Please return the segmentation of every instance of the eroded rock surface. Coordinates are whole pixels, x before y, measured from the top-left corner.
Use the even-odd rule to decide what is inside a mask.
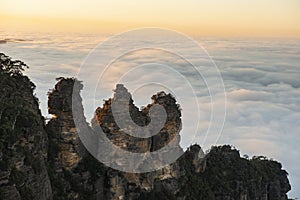
[[[33,94],[35,85],[21,72],[25,64],[20,61],[13,61],[0,52],[0,123],[0,199],[8,200],[31,199],[43,200],[54,199],[68,200],[81,199],[124,199],[128,200],[143,199],[169,199],[238,200],[242,199],[281,200],[287,200],[287,193],[291,188],[286,172],[279,162],[266,159],[265,157],[241,158],[238,150],[228,145],[212,147],[209,153],[204,154],[199,144],[190,146],[178,160],[172,164],[152,172],[144,173],[127,173],[109,168],[98,161],[86,150],[79,137],[74,121],[78,117],[83,120],[84,128],[89,131],[94,131],[85,121],[81,102],[80,91],[83,85],[72,78],[59,78],[57,84],[49,94],[49,113],[53,115],[52,119],[45,125],[44,120],[38,107],[38,100]],[[92,124],[93,128],[100,128],[115,145],[124,150],[137,153],[154,152],[161,149],[172,142],[172,150],[184,151],[179,147],[181,123],[181,115],[179,106],[172,95],[160,92],[152,96],[153,102],[141,110],[135,106],[131,95],[123,85],[117,85],[114,95],[111,99],[106,100],[102,107],[97,108]],[[151,123],[150,111],[153,106],[161,106],[165,109],[167,116],[166,121],[158,133],[151,137],[145,138],[138,138],[128,134],[134,127],[120,128],[112,115],[112,102],[125,98],[129,98],[129,102],[123,101],[124,105],[128,106],[130,117],[135,124],[143,127]],[[96,151],[102,151],[99,139],[95,137],[91,139]],[[77,98],[76,105],[78,116],[72,113],[72,95]],[[144,165],[150,164],[143,161],[139,164]],[[78,83],[75,89],[73,83]],[[125,122],[130,124],[130,120]]]
[[[90,185],[75,185],[70,184],[68,191],[73,194],[72,198],[83,199],[84,193],[76,191],[75,188],[79,187],[84,191],[90,191],[91,197],[98,199],[237,199],[261,199],[265,200],[276,199],[287,199],[286,193],[291,189],[287,178],[287,174],[278,162],[268,160],[263,157],[257,157],[250,159],[241,158],[237,150],[228,145],[217,147],[213,147],[208,154],[204,154],[200,146],[196,145],[192,145],[175,163],[153,172],[145,173],[127,173],[114,170],[101,164],[89,155],[87,157],[83,156],[77,165],[67,169],[72,173],[69,175],[72,179],[86,183],[90,183]],[[169,94],[162,92],[156,94],[152,96],[153,103],[140,110],[135,106],[130,94],[123,85],[117,85],[113,98],[106,100],[102,107],[97,108],[92,124],[93,127],[100,127],[114,144],[127,151],[143,153],[157,150],[169,143],[172,139],[176,141],[174,146],[179,146],[181,122],[180,106],[176,104],[176,100]],[[149,138],[137,138],[127,134],[127,130],[121,129],[115,121],[112,112],[112,102],[125,96],[129,97],[128,106],[131,118],[137,124],[141,126],[145,126],[150,123],[149,111],[151,107],[156,104],[162,105],[167,112],[167,120],[160,132],[154,136]],[[90,163],[93,163],[97,168],[97,173],[93,173],[91,169]],[[57,84],[61,84],[67,80],[63,79]],[[91,186],[91,190],[85,189]],[[78,175],[78,168],[80,168],[80,172]]]

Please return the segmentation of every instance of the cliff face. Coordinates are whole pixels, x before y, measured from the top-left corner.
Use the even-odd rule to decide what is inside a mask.
[[[175,99],[172,95],[161,92],[152,96],[152,103],[147,106],[140,111],[134,104],[131,95],[123,85],[119,84],[115,90],[114,97],[105,101],[102,108],[98,107],[95,113],[95,117],[93,120],[93,126],[100,126],[112,143],[127,151],[138,153],[151,152],[162,148],[172,140],[175,141],[172,148],[183,152],[179,145],[180,137],[179,133],[181,128],[181,113],[179,107]],[[164,180],[175,180],[179,178],[181,174],[179,164],[177,162],[162,169],[156,170],[155,172],[134,174],[132,173],[123,173],[122,178],[116,174],[109,178],[111,186],[110,191],[111,194],[110,199],[120,199],[121,196],[125,199],[137,199],[140,195],[141,191],[150,191],[154,189],[155,183]],[[167,111],[166,121],[162,128],[158,133],[151,137],[145,138],[139,138],[132,136],[126,133],[133,127],[128,126],[127,130],[121,129],[115,121],[112,111],[112,103],[122,104],[121,99],[127,95],[128,99],[125,98],[124,106],[125,110],[129,110],[130,116],[124,123],[129,124],[131,120],[139,126],[147,126],[150,122],[150,111],[153,106],[160,105]],[[173,189],[168,191],[174,195],[178,189],[176,185],[167,186]],[[120,108],[121,111],[124,108]],[[142,161],[141,164],[145,164]]]
[[[48,133],[49,141],[48,159],[49,165],[49,173],[52,184],[54,199],[88,199],[92,198],[103,199],[103,186],[104,182],[105,170],[102,170],[103,165],[99,163],[89,155],[80,140],[74,123],[72,111],[72,97],[73,87],[75,80],[71,78],[67,79],[61,78],[53,90],[49,92],[48,103],[48,112],[53,115],[52,119],[47,124],[46,129]]]
[[[151,191],[154,187],[155,181],[167,179],[177,179],[180,174],[178,162],[155,172],[139,174],[127,173],[123,173],[104,166],[87,153],[80,142],[73,119],[71,110],[73,85],[76,80],[72,79],[61,79],[49,95],[49,113],[53,114],[53,118],[47,123],[47,131],[49,135],[49,159],[51,166],[51,172],[50,177],[53,183],[54,197],[64,199],[83,199],[88,196],[99,199],[137,199],[143,191]],[[149,139],[140,139],[128,135],[117,126],[112,115],[111,106],[112,99],[106,100],[102,108],[98,108],[93,121],[93,126],[99,126],[101,123],[101,127],[114,144],[131,151],[138,152],[145,152],[154,150],[162,147],[169,142],[172,138],[177,139],[179,147],[180,114],[179,107],[172,95],[161,94],[153,96],[153,104],[148,106],[142,111],[136,107],[131,99],[129,108],[132,117],[138,125],[146,125],[150,119],[148,115],[150,107],[158,102],[163,105],[169,112],[166,125],[159,134]],[[126,89],[122,87],[117,89],[114,97],[117,98],[119,92]],[[173,191],[169,191],[175,194],[176,188],[173,187]]]
[[[72,96],[74,80],[72,79],[63,79],[65,80],[58,83],[55,87],[51,93],[49,93],[48,108],[48,112],[54,116],[48,123],[47,127],[49,132],[51,128],[52,133],[54,133],[53,138],[56,142],[60,149],[59,153],[58,160],[61,164],[61,167],[68,169],[74,168],[82,158],[79,154],[84,152],[84,148],[81,144],[77,132],[73,119],[72,108]]]
[[[63,169],[68,169],[75,180],[79,180],[90,183],[90,187],[95,188],[91,191],[91,197],[107,199],[225,199],[263,199],[261,200],[279,199],[283,200],[288,198],[286,194],[290,189],[286,171],[282,170],[282,166],[278,162],[268,160],[263,157],[256,157],[252,159],[241,158],[238,151],[230,146],[213,147],[209,153],[205,155],[198,145],[193,145],[174,163],[162,169],[147,173],[139,173],[137,174],[120,172],[104,166],[98,162],[89,155],[82,156],[77,152],[81,161],[72,167],[63,166]],[[95,127],[100,126],[107,136],[114,144],[127,151],[138,152],[150,152],[161,148],[173,139],[179,144],[179,133],[181,126],[181,116],[180,109],[175,100],[170,94],[166,94],[162,92],[152,96],[153,103],[140,110],[134,104],[130,94],[123,85],[117,85],[115,92],[114,97],[105,101],[102,107],[97,108],[91,125]],[[126,105],[129,109],[130,116],[135,123],[141,126],[145,126],[150,123],[149,111],[152,106],[158,104],[162,105],[167,112],[167,119],[165,124],[157,135],[147,138],[137,138],[127,134],[124,130],[119,127],[114,118],[112,112],[112,103],[125,96],[129,96],[129,101]],[[63,91],[62,86],[72,90],[73,79],[61,79],[49,97],[49,101],[55,101],[56,97],[60,101],[70,102],[71,95],[63,95],[70,93]],[[92,176],[83,176],[77,173],[78,167],[87,174],[91,174],[91,168],[87,167],[85,159],[89,161],[98,167],[97,178],[93,180]],[[69,190],[74,192],[77,199],[83,199],[83,193],[78,192],[71,184]],[[85,186],[76,186],[84,190]],[[74,147],[71,152],[77,151]],[[54,120],[59,119],[58,114]],[[56,89],[61,87],[61,91]],[[97,193],[94,191],[102,191]]]
[[[135,152],[152,152],[162,148],[168,144],[171,140],[175,140],[174,145],[179,147],[180,137],[179,133],[181,129],[181,114],[179,106],[176,102],[175,98],[170,94],[166,94],[163,92],[158,93],[151,98],[153,103],[148,105],[140,111],[134,104],[131,95],[123,85],[119,83],[115,90],[114,98],[111,98],[104,102],[102,109],[101,107],[97,107],[95,114],[95,119],[93,119],[93,126],[100,125],[103,130],[106,134],[109,139],[116,145],[128,151]],[[130,100],[124,103],[125,110],[128,109],[131,117],[128,121],[132,121],[131,120],[139,126],[145,126],[149,124],[150,120],[149,113],[151,108],[156,105],[161,105],[166,110],[167,114],[167,118],[165,123],[161,130],[158,133],[151,137],[145,138],[139,138],[131,136],[126,133],[132,130],[124,130],[120,129],[114,119],[112,112],[112,102],[117,102],[117,104],[121,104],[120,98],[128,95]],[[125,121],[125,124],[130,123]],[[127,118],[125,116],[123,119]]]
[[[49,112],[54,117],[45,125],[38,106],[38,100],[33,96],[34,85],[27,77],[22,75],[22,69],[25,65],[20,61],[13,62],[3,54],[0,54],[1,62],[0,123],[0,199],[73,199],[193,199],[238,200],[242,199],[281,200],[287,200],[287,193],[291,188],[287,177],[287,173],[278,162],[269,160],[264,157],[255,157],[251,159],[241,158],[238,150],[228,145],[214,147],[205,155],[199,145],[190,146],[175,163],[153,172],[145,173],[127,173],[118,171],[105,166],[90,155],[81,143],[73,120],[72,105],[72,95],[75,79],[60,78],[54,88],[49,94]],[[115,145],[127,151],[136,152],[152,152],[160,149],[173,140],[175,150],[184,151],[179,147],[181,123],[181,114],[179,106],[171,95],[161,92],[152,96],[152,103],[140,110],[135,106],[130,94],[123,85],[117,85],[113,98],[106,100],[102,107],[97,108],[92,124],[93,127],[99,127]],[[151,123],[150,116],[151,108],[157,105],[163,106],[167,115],[166,121],[156,135],[146,138],[138,138],[127,134],[129,130],[121,129],[112,114],[112,104],[118,101],[124,97],[129,97],[129,101],[125,102],[133,121],[140,126],[146,126]],[[81,83],[75,92],[80,100]]]
[[[193,146],[189,149],[179,161],[181,166],[185,169],[186,174],[181,180],[182,185],[178,196],[184,196],[188,199],[216,199],[220,200],[227,199],[260,199],[264,200],[277,199],[284,200],[288,199],[287,194],[291,187],[287,178],[287,172],[283,170],[281,164],[276,161],[269,160],[264,157],[254,157],[251,159],[240,158],[239,151],[228,145],[213,147],[203,160],[203,164],[204,170],[200,173],[194,173],[195,165],[192,165],[190,161],[199,147]]]
[[[0,104],[0,193],[0,198],[5,200],[14,199],[52,199],[52,190],[45,162],[47,158],[47,150],[48,144],[47,139],[47,135],[44,128],[44,120],[39,109],[37,98],[33,95],[34,85],[27,77],[22,75],[22,69],[27,66],[21,61],[13,61],[8,57],[0,53]]]

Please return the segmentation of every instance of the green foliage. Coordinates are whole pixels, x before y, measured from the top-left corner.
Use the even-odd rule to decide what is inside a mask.
[[[58,144],[58,139],[57,141],[55,130],[52,130],[51,128],[51,124],[47,124],[45,128],[48,135],[48,167],[52,168],[55,166],[52,166],[58,156],[59,156],[60,148]]]
[[[170,194],[170,193],[165,192],[151,191],[153,192],[142,193],[140,197],[138,198],[141,200],[155,200],[153,199],[158,200],[176,200],[177,198],[175,196]]]
[[[210,151],[205,158],[206,167],[204,172],[199,173],[195,173],[194,163],[192,162],[194,154],[189,149],[180,160],[180,165],[183,167],[185,175],[180,181],[182,185],[178,195],[187,197],[189,199],[214,199],[218,197],[218,195],[223,196],[229,196],[235,199],[240,199],[236,191],[247,188],[251,194],[250,190],[256,191],[260,191],[262,185],[266,185],[270,182],[277,180],[280,180],[280,175],[287,176],[286,171],[282,170],[281,164],[275,161],[269,160],[265,157],[261,156],[250,159],[241,158],[238,151],[233,147],[225,144],[224,146],[212,147]]]
[[[22,198],[22,200],[24,199],[25,200],[31,200],[35,199],[35,197],[34,193],[31,188],[27,187],[29,186],[26,186],[19,188],[19,191]]]
[[[103,165],[102,163],[101,163],[96,159],[92,156],[90,155],[86,157],[78,164],[78,165],[74,170],[74,172],[78,173],[86,171],[89,171],[91,174],[92,180],[94,181],[98,179],[104,172],[105,174],[106,169]]]
[[[22,168],[16,170],[16,158],[21,158],[25,155],[24,164],[25,165],[32,167],[35,173],[39,174],[42,169],[43,156],[41,154],[41,134],[43,122],[38,106],[38,100],[33,94],[35,86],[28,77],[23,75],[23,70],[29,67],[26,64],[18,60],[14,60],[2,53],[0,53],[0,150],[3,156],[0,162],[0,170],[11,172],[9,179],[9,184],[15,184],[23,199],[33,199],[34,195],[34,190],[30,184],[34,180],[28,181],[28,174],[22,171]],[[34,138],[34,147],[29,149],[26,145],[30,142],[30,138]],[[31,177],[34,179],[37,177]]]
[[[204,176],[204,174],[200,173],[195,173],[195,167],[191,161],[193,159],[193,155],[192,151],[187,151],[184,155],[184,156],[180,158],[179,162],[183,169],[185,174],[179,181],[182,185],[178,195],[181,196],[185,196],[189,199],[195,199],[199,200],[214,199],[214,194],[212,191],[211,186],[208,181]]]
[[[15,168],[13,168],[11,172],[10,178],[10,182],[16,184],[17,187],[22,186],[24,184],[26,176],[26,174],[20,171]]]
[[[38,174],[41,172],[42,168],[41,163],[43,161],[41,161],[39,156],[33,156],[33,154],[31,152],[27,151],[25,153],[24,165],[25,164],[32,167],[35,173]]]
[[[260,191],[260,186],[276,180],[285,181],[280,176],[287,176],[287,172],[281,169],[281,164],[275,161],[269,160],[265,157],[259,156],[251,159],[247,156],[241,158],[238,151],[233,147],[228,145],[213,147],[205,158],[206,167],[204,172],[199,173],[195,173],[195,167],[193,161],[195,155],[195,151],[200,148],[195,145],[188,150],[178,161],[181,169],[184,175],[177,181],[181,188],[175,196],[167,191],[156,190],[149,192],[138,190],[142,194],[140,199],[177,199],[177,197],[185,197],[185,199],[209,200],[218,199],[223,195],[230,197],[233,199],[239,199],[236,193],[238,187],[244,188],[248,186],[249,190]],[[33,189],[26,185],[27,181],[27,174],[15,168],[15,158],[17,153],[25,156],[24,164],[32,167],[35,173],[39,174],[42,169],[41,163],[43,158],[40,151],[35,151],[39,146],[43,139],[41,135],[34,135],[34,150],[30,150],[25,147],[21,147],[18,143],[22,137],[26,140],[33,129],[37,128],[42,119],[38,110],[38,99],[32,94],[36,86],[25,76],[23,76],[23,71],[28,66],[19,60],[14,61],[10,58],[2,53],[0,55],[0,150],[3,155],[0,164],[0,170],[5,171],[10,171],[9,184],[15,184],[23,199],[34,199],[34,194]],[[48,161],[47,166],[49,175],[54,193],[54,199],[71,199],[68,195],[68,191],[74,191],[78,193],[81,199],[91,199],[94,195],[93,188],[84,188],[83,184],[93,185],[100,178],[104,178],[104,190],[109,188],[108,177],[110,172],[117,173],[121,178],[124,174],[120,173],[106,167],[90,155],[86,157],[80,162],[76,168],[71,171],[65,170],[62,172],[57,170],[56,162],[60,154],[60,149],[56,132],[47,126],[48,140]],[[82,87],[82,84],[76,80],[75,89],[79,91]],[[82,175],[90,173],[91,178],[83,180]]]
[[[22,72],[29,67],[21,61],[17,60],[13,60],[4,54],[0,52],[0,86],[1,84],[0,93],[0,146],[5,146],[4,142],[12,144],[18,140],[21,133],[21,128],[31,126],[37,118],[35,109],[37,108],[38,104],[37,100],[33,96],[33,90],[35,89],[35,85],[31,82],[27,76],[23,76]]]

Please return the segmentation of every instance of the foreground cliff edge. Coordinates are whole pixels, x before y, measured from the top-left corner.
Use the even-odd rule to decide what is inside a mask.
[[[191,145],[176,162],[162,169],[147,173],[125,173],[107,167],[92,157],[81,142],[73,121],[72,104],[72,95],[75,78],[60,78],[54,88],[49,94],[49,113],[53,115],[52,119],[46,124],[38,106],[38,100],[33,94],[35,86],[21,71],[27,66],[22,61],[14,61],[0,52],[0,84],[1,88],[0,101],[0,199],[10,200],[15,199],[141,199],[230,199],[238,200],[242,199],[283,200],[287,199],[287,193],[291,188],[287,177],[287,173],[277,161],[269,160],[265,157],[241,158],[238,150],[229,145],[214,147],[205,155],[199,145]],[[111,102],[113,98],[104,102],[103,106],[96,110],[92,125],[100,127],[114,144],[126,150],[134,152],[150,152],[159,149],[174,139],[178,145],[180,140],[181,114],[179,106],[171,95],[161,92],[152,96],[153,104],[159,103],[164,106],[168,114],[168,118],[164,127],[157,135],[146,139],[135,138],[124,133],[115,123],[111,111]],[[148,109],[151,105],[140,111],[134,104],[132,99],[129,105],[132,119],[139,125],[146,125],[149,121]],[[120,85],[116,88],[114,97],[118,96],[118,92],[128,92],[124,86]],[[80,97],[80,87],[77,91]]]

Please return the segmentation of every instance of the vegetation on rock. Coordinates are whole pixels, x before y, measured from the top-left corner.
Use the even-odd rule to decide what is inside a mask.
[[[0,52],[0,199],[10,200],[29,199],[45,200],[50,199],[130,199],[187,199],[220,200],[224,199],[237,200],[241,199],[282,200],[287,200],[287,193],[291,188],[287,176],[280,163],[261,156],[250,158],[246,157],[240,157],[239,151],[229,145],[211,147],[210,151],[204,155],[200,146],[192,145],[186,151],[175,163],[153,172],[136,174],[117,171],[107,167],[91,156],[82,145],[75,126],[71,107],[73,87],[76,79],[72,78],[59,78],[55,87],[49,94],[49,113],[56,115],[46,125],[39,109],[38,100],[34,95],[35,85],[22,72],[28,66],[21,61],[15,61]],[[167,122],[159,134],[149,139],[136,139],[125,134],[116,126],[111,110],[111,99],[105,101],[104,105],[96,110],[92,126],[100,126],[111,140],[117,145],[131,151],[138,152],[154,151],[162,147],[174,138],[179,145],[179,133],[181,126],[181,114],[179,106],[171,95],[162,92],[152,96],[153,104],[158,103],[164,106],[168,115]],[[152,104],[140,110],[134,105],[132,98],[129,103],[131,116],[136,123],[142,125],[149,123],[148,111]],[[80,99],[81,83],[75,92]],[[127,91],[123,87],[121,91]]]
[[[23,75],[23,70],[29,67],[21,61],[14,60],[2,53],[0,53],[0,140],[0,195],[1,199],[32,199],[51,199],[52,193],[50,182],[45,164],[47,148],[47,136],[44,127],[44,120],[39,109],[38,100],[34,95],[35,85],[30,81],[28,77]]]

